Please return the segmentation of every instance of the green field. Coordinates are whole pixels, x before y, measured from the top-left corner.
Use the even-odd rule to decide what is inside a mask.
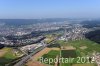
[[[77,57],[81,55],[80,54],[77,50],[61,50],[61,57],[66,58],[70,59],[68,58],[72,59],[73,57],[74,59],[71,63],[70,61],[66,63],[61,63],[61,66],[72,66],[73,63],[77,63]],[[64,62],[66,61],[65,59]]]
[[[74,50],[61,50],[61,56],[64,58],[76,58],[77,56],[76,51]]]
[[[4,52],[5,51],[7,52],[1,57],[0,58],[0,66],[5,66],[5,64],[7,64],[11,62],[12,61],[18,57],[13,54],[15,53],[13,53],[11,48],[4,48]]]
[[[90,63],[92,64],[88,63],[86,64],[74,64],[71,66],[95,66],[95,64]]]
[[[50,58],[55,59],[57,55],[61,54],[59,53],[61,52],[56,50],[52,50],[48,53],[43,55],[42,57],[45,59],[45,58],[49,59]],[[54,65],[56,63],[53,62],[52,64],[51,62],[50,65]],[[49,64],[48,62],[45,64]]]
[[[83,63],[84,62],[77,63],[78,58],[76,57],[84,57],[88,55],[89,56],[90,56],[95,52],[100,52],[100,44],[97,43],[87,39],[82,39],[82,40],[68,41],[67,42],[62,40],[58,40],[54,42],[54,45],[51,44],[50,48],[51,47],[59,47],[55,45],[59,45],[60,47],[59,48],[63,47],[67,47],[72,46],[77,49],[71,50],[73,49],[69,50],[63,49],[59,51],[55,51],[53,50],[48,53],[42,56],[45,58],[56,58],[57,55],[60,55],[60,57],[67,58],[74,58],[74,61],[71,63],[60,63],[60,66],[96,66],[96,64],[95,63],[87,63],[88,60],[86,59],[87,60]],[[52,65],[54,65],[54,63],[49,64]],[[88,61],[90,62],[90,60]],[[46,64],[48,64],[47,62]]]
[[[87,39],[83,39],[83,40],[68,41],[68,42],[64,41],[61,40],[56,42],[56,43],[60,44],[61,46],[73,46],[74,47],[77,49],[75,51],[76,51],[76,55],[80,57],[83,57],[88,55],[88,56],[91,56],[93,52],[100,52],[100,44],[97,43]],[[95,63],[93,64],[90,63],[90,64],[86,64],[87,60],[86,60],[86,62],[82,64],[80,63],[80,64],[76,64],[77,58],[74,61],[73,63],[61,63],[61,66],[72,66],[73,64],[76,64],[75,66],[78,65],[80,66],[80,65],[84,65],[84,64],[89,66],[96,66]],[[67,56],[68,57],[69,56],[70,57],[71,55],[70,55],[70,51],[67,52],[67,51],[64,51],[63,53],[62,56],[65,56],[66,57]],[[73,53],[75,52],[71,52],[71,54],[75,55]],[[81,49],[83,47],[83,49]],[[84,48],[85,47],[85,48]],[[68,56],[67,55],[68,55]],[[69,55],[70,55],[70,56]]]
[[[85,39],[81,40],[69,41],[67,42],[62,40],[54,42],[61,45],[62,46],[69,46],[69,45],[73,46],[78,50],[76,51],[80,51],[82,56],[87,55],[91,55],[91,53],[96,52],[100,52],[100,44],[97,43],[87,39]],[[79,48],[83,46],[84,46],[88,47],[85,49],[81,49]]]
[[[79,50],[82,56],[86,55],[90,55],[94,52],[100,52],[100,44],[94,42],[87,39],[82,40],[70,41],[67,43],[77,48],[77,50]],[[83,46],[84,46],[88,47],[85,49],[81,49],[79,48]]]

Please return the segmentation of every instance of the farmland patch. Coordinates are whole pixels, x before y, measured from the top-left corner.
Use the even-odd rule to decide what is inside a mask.
[[[76,58],[77,56],[77,54],[75,50],[61,50],[61,56],[64,58]]]

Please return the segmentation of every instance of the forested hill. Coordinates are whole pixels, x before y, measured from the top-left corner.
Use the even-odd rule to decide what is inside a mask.
[[[85,37],[93,41],[95,41],[95,42],[100,44],[100,30],[94,30],[96,31],[92,31],[88,33],[84,36],[87,36]]]
[[[57,22],[61,22],[66,21],[71,19],[63,18],[47,18],[45,19],[0,19],[0,22],[3,23],[7,24],[8,25],[20,26],[21,25],[27,25],[32,24],[41,23],[50,22],[48,23]]]
[[[80,24],[83,24],[83,27],[87,28],[100,27],[100,20],[86,20],[88,21],[84,21]]]

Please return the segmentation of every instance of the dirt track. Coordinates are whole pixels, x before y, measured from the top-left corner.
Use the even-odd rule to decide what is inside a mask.
[[[0,57],[1,57],[7,52],[5,51],[0,50]]]

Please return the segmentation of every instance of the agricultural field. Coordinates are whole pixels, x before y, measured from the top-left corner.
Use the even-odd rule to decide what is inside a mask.
[[[84,39],[82,40],[69,41],[67,42],[62,40],[58,40],[53,43],[55,44],[51,44],[49,47],[49,48],[56,47],[60,48],[60,50],[52,50],[48,53],[43,55],[42,57],[45,58],[56,58],[57,55],[60,55],[61,59],[62,57],[65,58],[74,58],[73,62],[71,63],[60,63],[60,66],[96,66],[96,64],[94,63],[87,63],[88,60],[86,58],[86,61],[84,62],[77,63],[78,58],[76,57],[84,57],[88,55],[89,56],[91,56],[93,52],[100,52],[100,45],[92,41],[87,39]],[[54,63],[49,64],[52,65],[54,65]],[[46,64],[48,64],[47,62]]]
[[[61,63],[61,65],[59,66],[73,66],[69,63]]]
[[[90,53],[96,52],[100,52],[100,44],[97,43],[87,39],[85,39],[81,40],[69,41],[67,42],[62,40],[58,41],[56,41],[56,43],[61,45],[62,46],[72,46],[76,48],[76,50],[80,51],[82,56],[92,54]]]
[[[79,50],[80,51],[82,56],[86,55],[90,55],[94,52],[100,52],[100,44],[94,42],[87,39],[82,40],[70,41],[67,43],[77,48],[77,50]]]
[[[78,56],[78,57],[84,57],[88,55],[88,56],[91,56],[93,52],[100,52],[100,45],[99,44],[87,39],[83,39],[83,40],[68,41],[67,43],[66,41],[62,41],[62,40],[58,41],[56,43],[60,44],[61,47],[64,47],[67,46],[68,47],[68,46],[73,46],[74,48],[77,48],[74,51],[76,52],[73,52],[73,51],[72,52],[70,52],[71,50],[70,50],[67,48],[68,50],[63,50],[63,54],[61,49],[61,55],[62,55],[62,57],[64,56],[64,57],[71,57],[71,55],[75,55],[73,53],[75,53],[77,57]],[[60,66],[74,66],[75,65],[75,66],[84,66],[85,65],[85,66],[96,66],[96,64],[95,63],[92,64],[91,62],[90,64],[89,63],[88,64],[86,63],[88,60],[86,60],[86,62],[82,63],[81,61],[80,64],[76,64],[78,59],[76,58],[75,58],[73,63],[61,63],[61,65]],[[72,53],[70,54],[70,53]],[[69,51],[68,50],[69,50]],[[70,55],[70,56],[69,56]]]
[[[63,40],[58,40],[54,42],[56,43],[54,44],[60,44],[60,46],[69,46],[71,44],[67,44],[69,43]]]
[[[56,50],[51,50],[51,51],[46,54],[45,54],[42,56],[44,60],[45,58],[49,59],[50,58],[55,59],[57,56],[58,55],[60,54],[60,51]],[[50,65],[54,65],[56,63],[52,62],[54,63],[50,63]],[[49,64],[49,62],[48,62],[44,64]]]
[[[6,53],[3,53],[2,57],[1,55],[0,58],[0,66],[5,66],[5,64],[7,64],[14,60],[14,59],[19,58],[15,55],[13,54],[15,53],[13,53],[11,48],[2,48],[4,49],[0,49]]]
[[[76,51],[74,50],[61,50],[61,57],[66,58],[76,58],[77,56]]]
[[[78,58],[76,57],[80,56],[80,52],[76,50],[61,50],[61,57],[66,58],[67,58],[67,61],[69,61],[65,63],[61,63],[61,66],[72,66],[73,63],[77,63]],[[66,61],[65,59],[64,62]]]
[[[72,58],[76,58],[77,56],[77,54],[75,50],[61,50],[61,57],[65,58],[69,58],[67,59]],[[60,66],[71,66],[71,62],[70,64],[69,59],[67,63],[64,62],[66,61],[65,59],[63,64],[62,61]]]
[[[88,63],[86,64],[74,64],[71,66],[95,66],[95,64],[90,63],[92,64]]]
[[[44,35],[46,36],[46,39],[44,39],[45,43],[48,43],[55,39],[56,37],[60,35],[60,34],[55,33],[53,34],[48,34]]]

